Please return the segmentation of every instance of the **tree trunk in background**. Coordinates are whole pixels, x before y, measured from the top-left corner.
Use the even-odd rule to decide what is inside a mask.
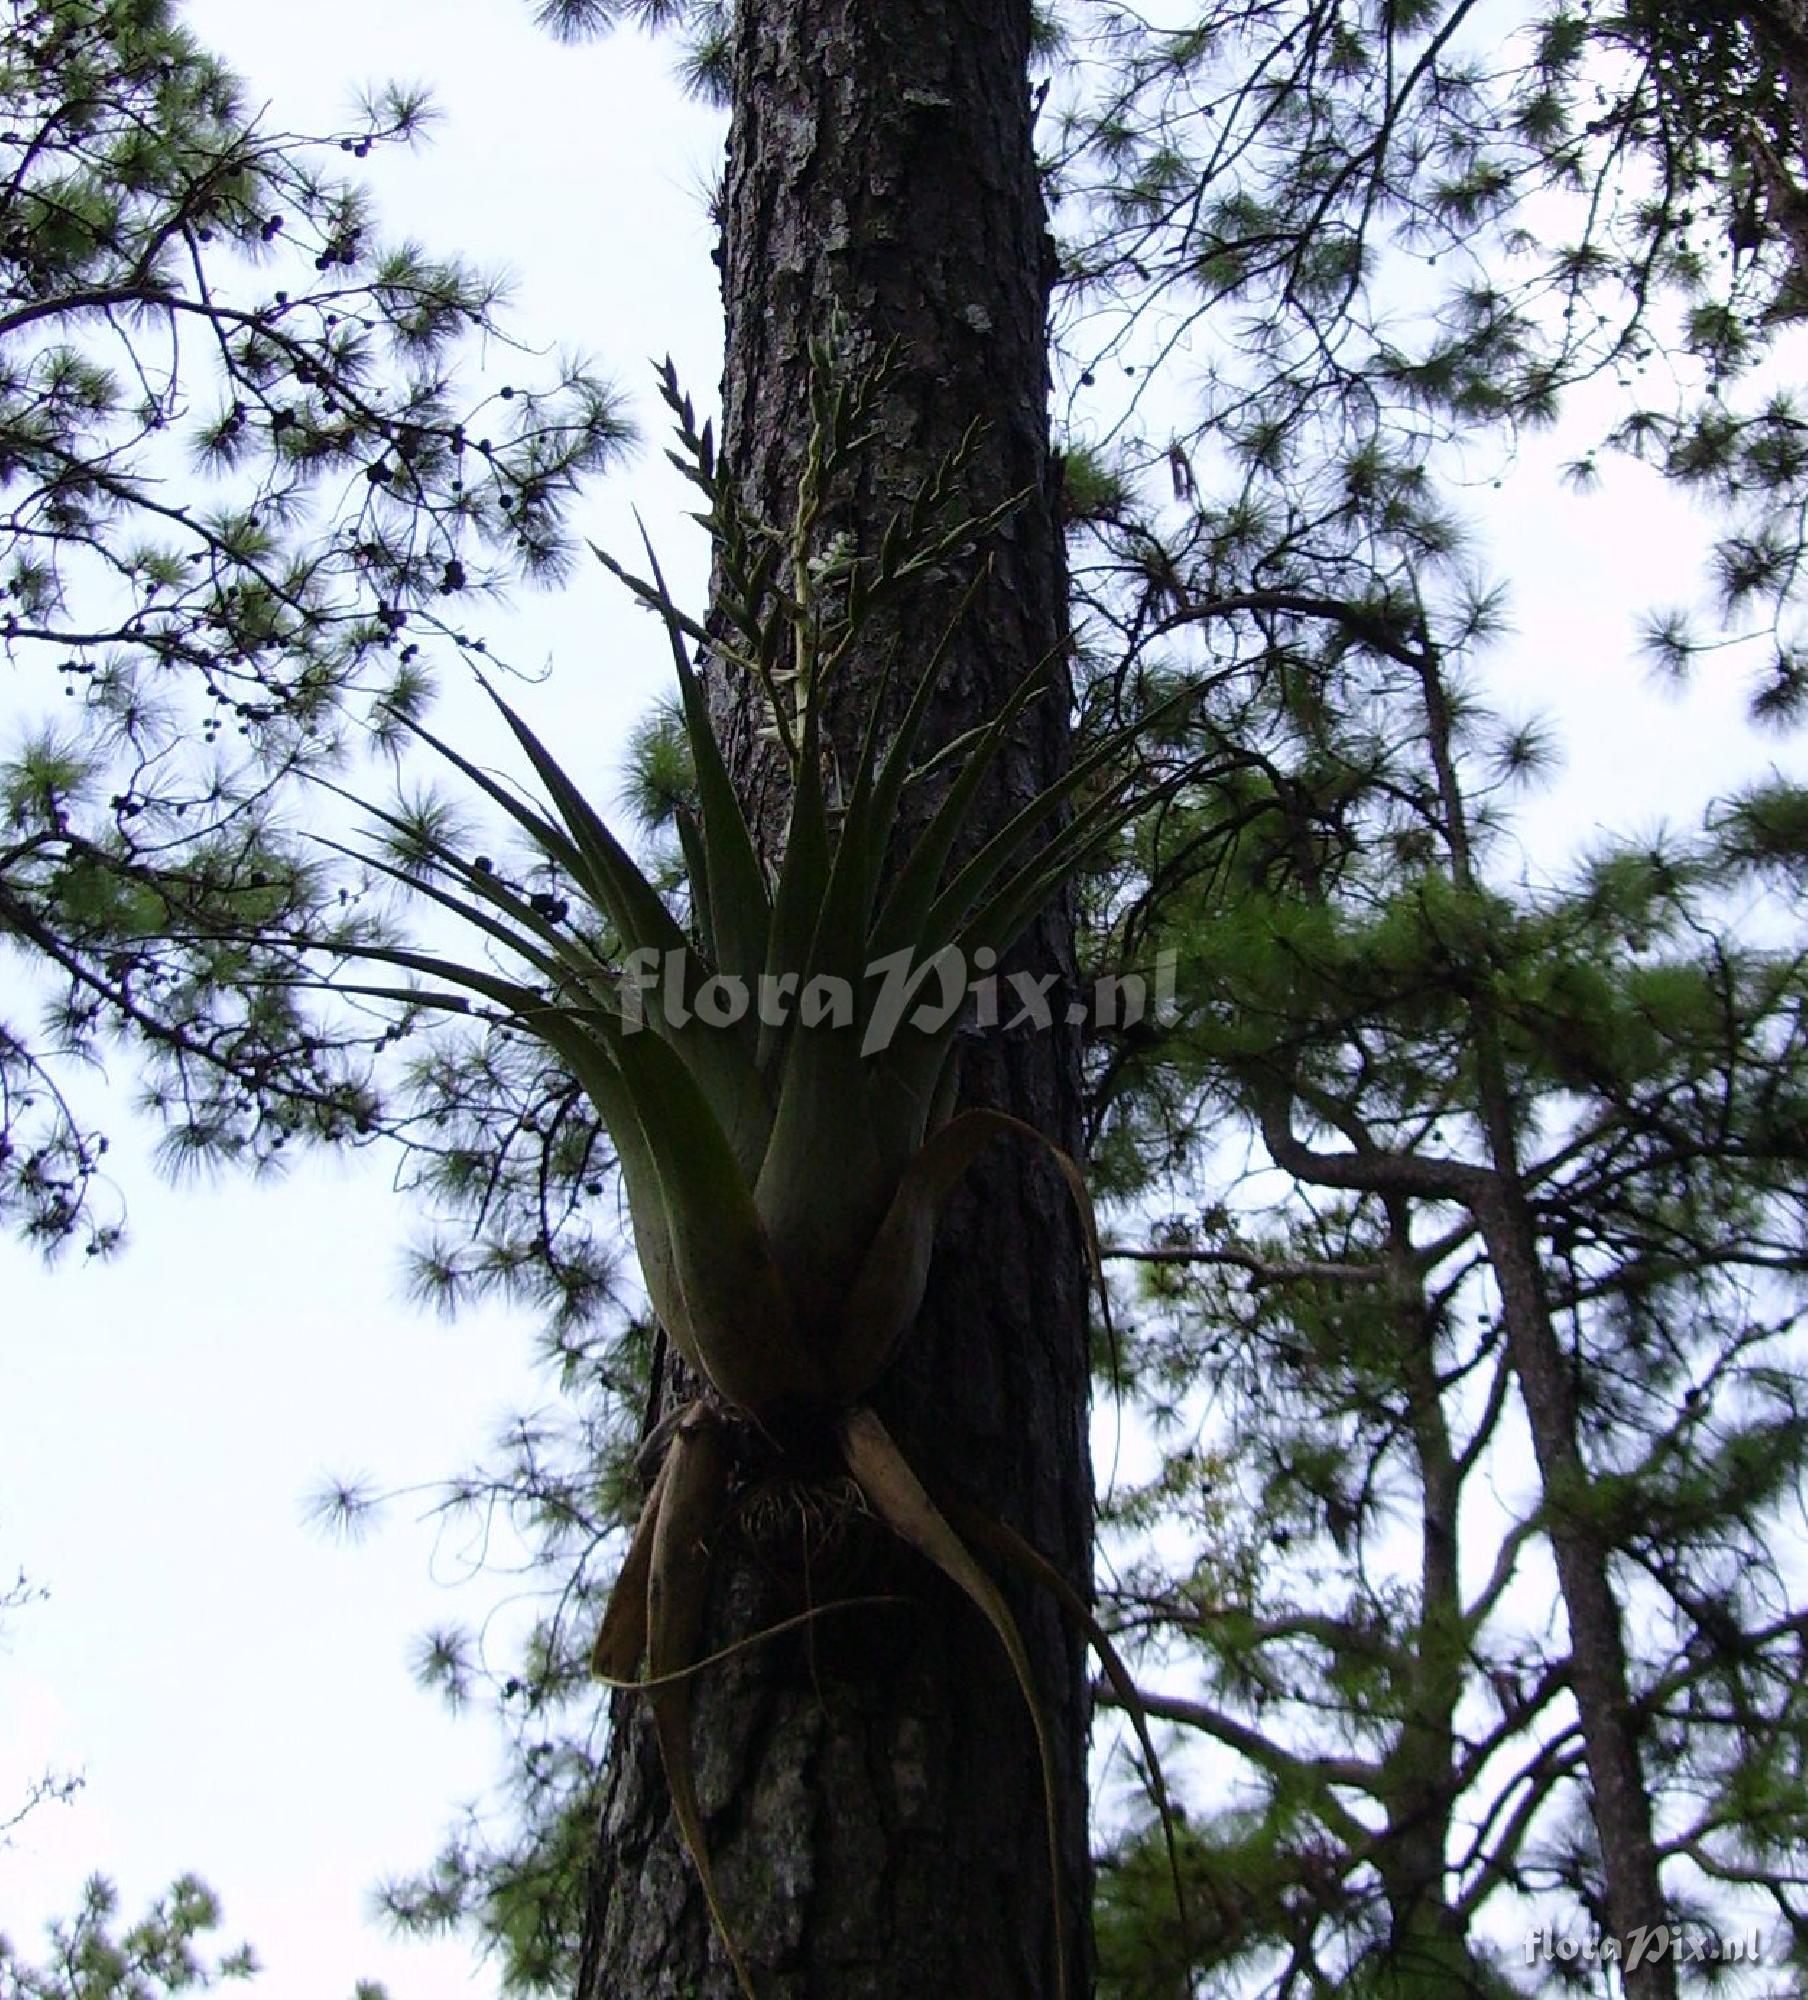
[[[1537,1463],[1549,1541],[1569,1631],[1570,1680],[1584,1739],[1592,1816],[1600,1848],[1608,1926],[1622,1941],[1659,1931],[1667,1921],[1652,1799],[1641,1756],[1642,1729],[1626,1654],[1624,1611],[1613,1581],[1613,1551],[1594,1515],[1571,1357],[1566,1354],[1552,1315],[1522,1153],[1522,1128],[1497,1017],[1485,995],[1471,1001],[1471,1054],[1476,1078],[1476,1111],[1490,1158],[1491,1184],[1469,1201],[1499,1292],[1508,1348]],[[1466,803],[1457,775],[1451,701],[1435,667],[1421,668],[1430,750],[1444,810],[1453,880],[1465,895],[1480,896]],[[1677,2000],[1675,1959],[1661,1952],[1628,1964],[1622,1979],[1627,2000]]]
[[[1585,1745],[1592,1815],[1600,1850],[1609,1929],[1623,1941],[1660,1930],[1669,1920],[1655,1835],[1653,1801],[1640,1750],[1642,1729],[1626,1651],[1624,1611],[1613,1583],[1611,1548],[1590,1508],[1594,1487],[1582,1451],[1572,1367],[1550,1316],[1524,1180],[1504,1118],[1492,1118],[1490,1135],[1498,1159],[1507,1155],[1498,1197],[1477,1212],[1498,1286],[1509,1346],[1537,1462],[1550,1543],[1569,1632],[1570,1678]],[[1622,1981],[1627,2000],[1677,2000],[1675,1958],[1660,1952],[1627,1964]]]
[[[807,423],[806,341],[842,322],[841,352],[859,368],[896,340],[902,367],[879,413],[883,439],[837,524],[865,544],[977,417],[988,426],[968,487],[973,512],[1027,490],[951,660],[931,732],[942,741],[987,714],[1063,637],[1065,578],[1047,440],[1046,296],[1051,257],[1031,147],[1026,0],[742,0],[737,20],[724,264],[727,319],[724,449],[751,507],[787,519]],[[914,1557],[858,1525],[840,1575],[809,1578],[808,1595],[899,1591],[902,1605],[841,1611],[708,1670],[698,1686],[695,1741],[709,1837],[731,1921],[767,2000],[1049,2000],[1056,1990],[1041,1784],[1030,1725],[997,1641],[973,1609]],[[1079,1584],[1090,1576],[1085,1258],[1062,1181],[1038,1151],[995,1147],[948,1211],[923,1322],[876,1402],[924,1475],[1010,1521]],[[671,1820],[647,1721],[632,1701],[618,1705],[579,2000],[726,2000],[736,1989]],[[1051,1605],[1006,1578],[1058,1744],[1063,1924],[1076,1997],[1089,1989],[1085,1791],[1086,1680],[1079,1648]],[[1009,1109],[1071,1149],[1078,1141],[1077,1036],[1059,1032],[990,1038],[968,1050],[962,1097]],[[987,806],[995,818],[1049,780],[1066,754],[1065,681],[1029,713]],[[782,1580],[724,1537],[712,1647],[796,1609]],[[717,687],[731,759],[757,812],[764,767],[742,691]],[[1071,919],[1056,909],[1017,957],[1071,979]],[[905,614],[903,664],[924,661],[953,593]],[[877,658],[854,664],[851,707],[873,686]]]
[[[1413,1663],[1401,1678],[1399,1731],[1389,1758],[1386,1835],[1376,1857],[1390,1913],[1391,2000],[1452,2000],[1507,1991],[1475,1955],[1464,1914],[1455,1907],[1448,1863],[1456,1821],[1457,1718],[1464,1693],[1466,1652],[1459,1543],[1463,1478],[1449,1426],[1438,1362],[1438,1322],[1414,1260],[1410,1203],[1389,1201],[1388,1270],[1409,1431],[1420,1485],[1420,1577],[1417,1633],[1405,1644]]]

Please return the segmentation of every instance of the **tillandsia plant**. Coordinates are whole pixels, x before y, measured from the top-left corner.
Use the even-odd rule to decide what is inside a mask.
[[[869,694],[858,749],[844,764],[824,726],[839,678],[886,610],[931,576],[980,575],[986,542],[1012,507],[974,516],[959,497],[977,433],[947,460],[865,556],[824,534],[831,491],[863,450],[884,371],[837,385],[826,350],[813,356],[812,423],[792,519],[780,527],[747,518],[668,363],[662,381],[681,439],[673,458],[703,493],[717,564],[717,629],[707,629],[673,601],[649,543],[644,578],[601,556],[669,636],[694,787],[679,823],[690,907],[683,924],[527,724],[494,697],[547,802],[535,806],[424,729],[417,731],[515,823],[567,893],[528,895],[416,817],[378,811],[397,858],[361,857],[471,924],[520,965],[519,977],[396,944],[357,948],[432,985],[338,990],[469,1012],[473,994],[502,1025],[545,1043],[588,1094],[616,1149],[646,1293],[702,1393],[663,1429],[664,1452],[595,1643],[596,1672],[648,1692],[677,1819],[744,1990],[754,1992],[711,1878],[692,1773],[688,1701],[705,1611],[712,1538],[730,1500],[733,1425],[752,1424],[776,1444],[829,1441],[871,1512],[948,1575],[992,1625],[1008,1656],[1036,1729],[1048,1799],[1050,1863],[1057,1873],[1049,1736],[1024,1645],[1004,1597],[972,1551],[976,1545],[1052,1587],[1092,1636],[1157,1768],[1133,1688],[1078,1591],[1001,1523],[936,1505],[867,1401],[922,1307],[939,1209],[984,1146],[1007,1133],[1047,1146],[1072,1188],[1098,1270],[1090,1206],[1078,1166],[1035,1129],[995,1109],[955,1110],[957,1009],[915,1004],[916,991],[947,967],[994,963],[1031,924],[1068,872],[1150,795],[1130,759],[1135,730],[1114,732],[983,840],[973,820],[989,772],[1048,675],[1045,661],[986,724],[932,755],[918,754],[946,654],[975,586],[907,680],[897,654]],[[757,686],[773,751],[789,778],[788,822],[776,870],[768,871],[730,778],[699,674],[703,659]],[[721,1004],[758,991],[757,1010]]]

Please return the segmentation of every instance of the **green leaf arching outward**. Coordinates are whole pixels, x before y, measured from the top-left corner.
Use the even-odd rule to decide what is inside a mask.
[[[1097,1230],[1089,1195],[1077,1162],[1036,1127],[1001,1111],[979,1108],[960,1113],[933,1133],[901,1175],[891,1206],[872,1241],[848,1296],[838,1353],[837,1391],[850,1402],[866,1394],[884,1371],[900,1341],[907,1335],[924,1292],[939,1214],[948,1197],[983,1150],[996,1139],[1013,1135],[1030,1140],[1053,1158],[1066,1181],[1082,1223],[1090,1268],[1102,1300],[1105,1296]]]

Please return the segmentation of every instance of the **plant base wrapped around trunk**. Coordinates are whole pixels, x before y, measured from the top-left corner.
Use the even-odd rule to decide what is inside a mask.
[[[730,1425],[749,1424],[781,1452],[799,1445],[959,1587],[997,1632],[1035,1723],[1055,1857],[1052,1758],[1026,1650],[1004,1599],[880,1424],[867,1399],[917,1321],[940,1209],[982,1149],[1001,1136],[1025,1137],[1053,1153],[1081,1210],[1097,1275],[1096,1238],[1080,1169],[1035,1128],[994,1109],[953,1113],[959,1008],[923,1000],[969,966],[997,964],[1082,857],[1148,798],[1130,759],[1134,730],[1108,736],[986,838],[974,835],[975,802],[1051,663],[1029,673],[988,723],[930,757],[919,753],[946,654],[966,602],[923,661],[894,660],[851,750],[829,741],[825,720],[839,671],[879,618],[927,578],[979,569],[1009,505],[975,519],[959,500],[970,438],[887,529],[875,554],[859,557],[823,534],[824,496],[866,448],[877,378],[839,387],[818,355],[810,445],[792,519],[781,528],[747,519],[668,368],[665,385],[717,553],[719,631],[707,631],[673,601],[649,546],[646,577],[602,558],[665,627],[676,671],[691,794],[678,814],[690,915],[683,924],[522,717],[496,699],[546,801],[534,804],[424,730],[418,731],[523,833],[557,892],[517,887],[484,856],[465,857],[425,815],[378,811],[389,848],[366,861],[464,920],[516,963],[512,972],[386,944],[359,953],[431,983],[400,988],[338,982],[342,990],[470,1012],[473,995],[499,1026],[545,1043],[589,1096],[617,1152],[648,1298],[705,1394],[676,1421],[596,1645],[598,1673],[647,1688],[676,1813],[723,1936],[733,1942],[707,1862],[689,1755],[690,1689],[715,1537],[730,1498]],[[731,784],[697,670],[700,652],[757,685],[791,792],[782,860],[768,872]]]

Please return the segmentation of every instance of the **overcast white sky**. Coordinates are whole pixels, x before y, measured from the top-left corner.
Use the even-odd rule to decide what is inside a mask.
[[[88,1869],[114,1874],[133,1909],[181,1869],[194,1868],[223,1893],[230,1933],[258,1946],[267,2000],[345,2000],[357,1976],[383,1977],[397,1998],[464,1990],[470,1959],[463,1946],[396,1946],[365,1921],[372,1880],[427,1859],[454,1804],[482,1792],[495,1755],[484,1725],[451,1723],[408,1677],[409,1643],[425,1624],[471,1613],[454,1552],[393,1526],[358,1550],[333,1549],[303,1527],[300,1503],[324,1470],[367,1467],[389,1486],[431,1481],[472,1458],[507,1410],[540,1395],[525,1363],[531,1327],[498,1311],[444,1329],[402,1303],[397,1272],[410,1217],[379,1159],[308,1164],[280,1186],[161,1190],[124,1147],[133,1241],[110,1267],[72,1261],[47,1274],[12,1243],[0,1244],[0,1575],[22,1563],[55,1594],[0,1635],[0,1807],[46,1762],[86,1769],[88,1786],[73,1809],[38,1813],[0,1857],[0,1927],[29,1950],[42,1917],[69,1909]],[[282,126],[331,124],[358,83],[389,76],[429,81],[446,116],[430,150],[380,172],[388,224],[519,273],[516,323],[533,338],[590,350],[630,389],[655,432],[645,357],[673,351],[701,399],[714,392],[719,328],[701,191],[716,168],[720,126],[670,85],[664,56],[635,37],[562,50],[532,28],[524,0],[316,0],[305,16],[268,0],[194,0],[191,22],[250,76]],[[1568,773],[1538,819],[1537,856],[1548,862],[1595,827],[1694,819],[1701,800],[1779,752],[1739,729],[1740,689],[1708,679],[1685,701],[1654,699],[1632,652],[1635,611],[1691,593],[1700,535],[1681,506],[1630,475],[1588,500],[1560,489],[1556,443],[1527,457],[1501,503],[1500,571],[1513,579],[1518,636],[1498,657],[1498,701],[1510,710],[1551,708],[1562,722]],[[663,680],[660,653],[597,572],[555,601],[525,605],[508,641],[516,658],[555,660],[558,680],[527,706],[555,726],[561,754],[603,793],[625,729]],[[654,449],[600,497],[594,530],[620,544],[629,492],[659,521],[681,496]]]
[[[116,1875],[130,1911],[188,1867],[221,1891],[231,1935],[256,1943],[270,2000],[347,2000],[356,1977],[383,1977],[397,1997],[463,1990],[471,1959],[465,1946],[396,1945],[365,1918],[373,1880],[427,1861],[454,1806],[491,1782],[496,1748],[484,1724],[454,1724],[409,1679],[409,1643],[427,1623],[473,1617],[506,1587],[449,1592],[463,1565],[406,1517],[353,1550],[328,1545],[302,1522],[302,1500],[326,1470],[367,1468],[389,1486],[434,1481],[473,1459],[509,1409],[538,1400],[525,1321],[487,1312],[449,1329],[404,1304],[398,1275],[409,1216],[380,1159],[309,1163],[280,1185],[165,1190],[127,1145],[119,1169],[131,1200],[131,1250],[104,1269],[74,1257],[48,1274],[13,1242],[0,1247],[0,1576],[22,1564],[54,1594],[0,1633],[0,1803],[48,1762],[87,1772],[78,1804],[36,1814],[0,1858],[0,1928],[29,1952],[43,1917],[70,1909],[89,1869]],[[204,0],[186,9],[196,30],[248,75],[281,127],[338,124],[361,82],[427,79],[446,119],[421,155],[375,160],[388,228],[518,274],[513,323],[533,341],[591,351],[635,397],[649,437],[658,442],[648,358],[672,351],[706,400],[718,377],[719,319],[701,192],[718,159],[720,126],[668,83],[666,58],[634,34],[582,49],[559,48],[533,27],[523,0],[317,0],[305,15],[261,0]],[[529,664],[557,656],[558,684],[524,698],[574,768],[608,797],[616,748],[668,669],[662,646],[598,568],[556,600],[522,599],[506,630],[511,657]],[[623,546],[630,493],[658,522],[684,491],[654,449],[598,498],[590,530]],[[666,527],[661,538],[679,554],[695,539]]]

